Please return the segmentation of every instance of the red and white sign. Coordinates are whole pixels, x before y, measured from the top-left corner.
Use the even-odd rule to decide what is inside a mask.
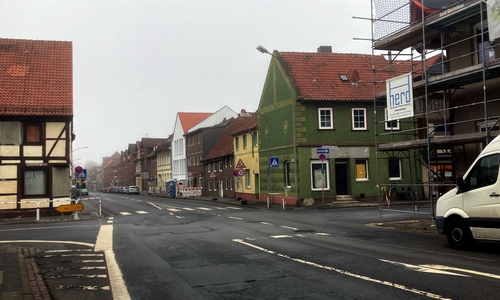
[[[239,160],[236,166],[236,169],[245,169],[246,167],[247,166],[243,163],[242,159],[239,159]]]
[[[245,175],[245,173],[246,173],[244,169],[239,169],[238,171],[238,175],[241,177]]]
[[[216,178],[217,177],[215,173],[215,172],[212,171],[210,175],[210,178]]]
[[[79,174],[83,173],[83,168],[81,166],[77,166],[75,169],[75,173]]]

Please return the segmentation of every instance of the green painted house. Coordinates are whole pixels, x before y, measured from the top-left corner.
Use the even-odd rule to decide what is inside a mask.
[[[404,131],[414,126],[413,122],[385,121],[385,100],[375,101],[376,95],[385,90],[385,79],[403,74],[393,69],[386,72],[374,72],[374,65],[378,71],[389,64],[383,56],[333,53],[323,46],[313,53],[274,51],[271,55],[263,46],[258,48],[261,52],[270,54],[271,59],[259,105],[259,149],[261,174],[260,181],[263,198],[270,194],[274,203],[285,201],[287,205],[302,205],[305,198],[313,198],[316,204],[343,199],[378,199],[378,182],[389,182],[397,184],[409,184],[414,176],[414,162],[389,151],[383,155],[376,152],[376,135],[379,142],[409,140]],[[270,191],[265,192],[269,178],[267,174],[271,176]],[[401,135],[383,135],[392,131],[400,131]]]

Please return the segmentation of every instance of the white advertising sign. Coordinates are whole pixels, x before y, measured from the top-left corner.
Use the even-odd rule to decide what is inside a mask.
[[[387,102],[387,121],[397,120],[408,117],[412,117],[414,115],[413,100],[412,83],[412,79],[411,72],[403,75],[393,78],[387,80],[386,84]]]
[[[488,0],[487,3],[487,16],[488,22],[489,38],[492,43],[494,43],[500,36],[500,1],[496,0]]]

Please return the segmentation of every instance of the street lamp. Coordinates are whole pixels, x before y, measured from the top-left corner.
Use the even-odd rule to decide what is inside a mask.
[[[269,137],[267,132],[266,136],[267,144],[267,166],[268,184],[268,188],[267,207],[269,210],[270,206],[270,199],[272,190],[271,189],[272,184],[271,183],[271,178],[270,159],[270,152]],[[257,112],[259,116],[263,117],[266,122],[267,128],[269,128],[269,123],[267,119],[264,115],[259,112]],[[260,130],[260,125],[259,128]]]
[[[295,202],[296,206],[299,206],[298,182],[298,178],[297,143],[296,135],[295,112],[295,103],[296,97],[294,88],[292,83],[291,91],[292,93],[292,130],[293,146],[293,150],[294,156],[293,161],[295,164],[294,171],[295,195]],[[264,46],[260,45],[257,48],[258,51],[264,54],[268,54],[277,59],[284,68],[291,78],[291,75],[286,65],[281,58],[268,51]]]

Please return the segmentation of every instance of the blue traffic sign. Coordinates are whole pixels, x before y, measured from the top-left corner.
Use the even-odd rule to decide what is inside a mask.
[[[271,157],[270,160],[270,167],[275,168],[279,167],[279,158],[277,157]]]
[[[328,154],[330,153],[330,149],[328,148],[317,148],[316,151],[317,154]]]

